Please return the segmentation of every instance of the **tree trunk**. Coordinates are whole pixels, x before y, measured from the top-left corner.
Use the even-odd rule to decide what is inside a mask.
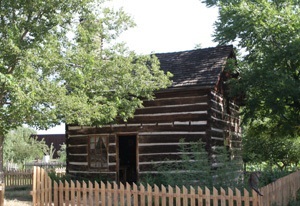
[[[1,135],[0,133],[0,184],[4,182],[4,178],[3,165],[3,149],[4,135]]]

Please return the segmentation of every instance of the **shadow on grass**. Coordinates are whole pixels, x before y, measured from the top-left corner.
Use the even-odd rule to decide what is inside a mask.
[[[5,199],[10,200],[28,201],[32,201],[32,197],[30,193],[32,189],[32,188],[30,185],[29,187],[25,187],[9,188],[5,188]]]

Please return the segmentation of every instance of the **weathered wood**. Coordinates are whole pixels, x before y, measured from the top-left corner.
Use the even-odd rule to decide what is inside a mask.
[[[228,188],[228,193],[221,187],[219,191],[214,187],[212,191],[205,187],[205,194],[199,186],[196,191],[191,187],[189,191],[184,186],[182,190],[178,187],[173,188],[168,185],[168,192],[163,184],[160,190],[158,186],[151,187],[147,184],[147,191],[142,184],[138,187],[134,183],[132,189],[130,184],[126,183],[126,189],[121,183],[119,187],[116,183],[110,184],[101,182],[101,187],[97,182],[93,183],[89,182],[87,188],[87,184],[71,181],[69,187],[67,182],[54,183],[53,194],[52,196],[51,180],[47,173],[41,169],[34,168],[34,173],[33,177],[35,178],[32,192],[33,198],[33,205],[52,205],[53,202],[56,205],[80,205],[84,206],[91,205],[116,205],[124,203],[128,205],[140,206],[147,205],[159,205],[163,206],[172,205],[197,205],[201,206],[208,205],[240,205],[249,206],[281,204],[282,205],[287,205],[289,200],[296,198],[296,194],[300,187],[300,171],[295,172],[285,177],[279,179],[275,182],[261,188],[261,192],[265,195],[259,198],[255,192],[250,197],[248,192],[245,188],[242,195],[236,188],[234,193],[232,188]],[[101,196],[101,202],[100,204],[99,195]]]
[[[80,154],[87,153],[88,151],[87,145],[80,145],[78,146],[68,147],[68,153],[75,154]]]
[[[154,100],[150,101],[144,101],[143,103],[144,107],[151,107],[169,105],[178,105],[191,104],[197,102],[206,102],[208,98],[207,95],[202,95],[204,96],[193,96],[179,97],[169,96],[171,97],[158,98]]]
[[[151,114],[156,114],[160,113],[161,114],[165,113],[180,112],[199,111],[205,111],[208,109],[208,105],[205,103],[194,103],[192,104],[172,105],[156,107],[148,107],[136,110],[135,114],[138,115],[144,114],[142,115]]]
[[[156,124],[149,125],[145,124],[128,124],[123,126],[113,127],[92,128],[83,130],[74,130],[68,131],[68,134],[71,135],[79,134],[83,135],[87,135],[91,133],[100,133],[104,132],[105,133],[109,132],[122,133],[126,132],[130,133],[135,132],[153,132],[168,131],[172,132],[179,131],[201,131],[205,130],[206,126],[206,124],[198,124],[198,122],[188,121],[184,124],[179,124],[172,122],[168,124],[162,124],[164,125]],[[110,142],[115,142],[115,140],[111,138],[110,137]]]
[[[207,113],[197,113],[189,112],[191,113],[185,112],[187,113],[169,113],[165,114],[149,115],[143,115],[135,116],[134,119],[128,119],[127,123],[143,123],[141,124],[150,123],[165,123],[177,121],[206,121],[208,116],[207,117]]]
[[[177,143],[182,139],[186,142],[196,142],[200,140],[204,140],[205,136],[205,134],[189,134],[185,135],[179,134],[171,134],[169,135],[163,134],[159,135],[140,135],[139,138],[139,145],[150,144],[159,143],[163,144],[170,143]]]

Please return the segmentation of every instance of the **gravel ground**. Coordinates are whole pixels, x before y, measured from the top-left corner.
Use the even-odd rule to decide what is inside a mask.
[[[5,198],[4,203],[4,205],[7,206],[32,206],[32,202],[30,201],[22,201],[17,199],[13,200],[6,200]]]

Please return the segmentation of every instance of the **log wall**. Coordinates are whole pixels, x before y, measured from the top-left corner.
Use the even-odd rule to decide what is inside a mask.
[[[127,134],[136,136],[137,140],[137,169],[138,175],[143,175],[156,172],[155,166],[162,164],[165,160],[172,161],[178,160],[180,153],[179,148],[180,144],[179,140],[183,138],[186,143],[201,140],[206,143],[207,148],[217,145],[224,146],[224,142],[230,146],[232,150],[240,150],[240,136],[239,119],[233,116],[238,112],[238,107],[231,103],[226,104],[226,102],[221,95],[213,91],[207,89],[188,90],[164,93],[157,93],[155,101],[144,101],[144,108],[136,110],[135,118],[116,125],[108,125],[101,127],[93,127],[67,126],[67,172],[78,175],[91,174],[98,174],[100,171],[117,179],[118,173],[118,136]],[[88,140],[91,135],[108,136],[108,167],[96,170],[90,167],[89,158],[89,145]]]

